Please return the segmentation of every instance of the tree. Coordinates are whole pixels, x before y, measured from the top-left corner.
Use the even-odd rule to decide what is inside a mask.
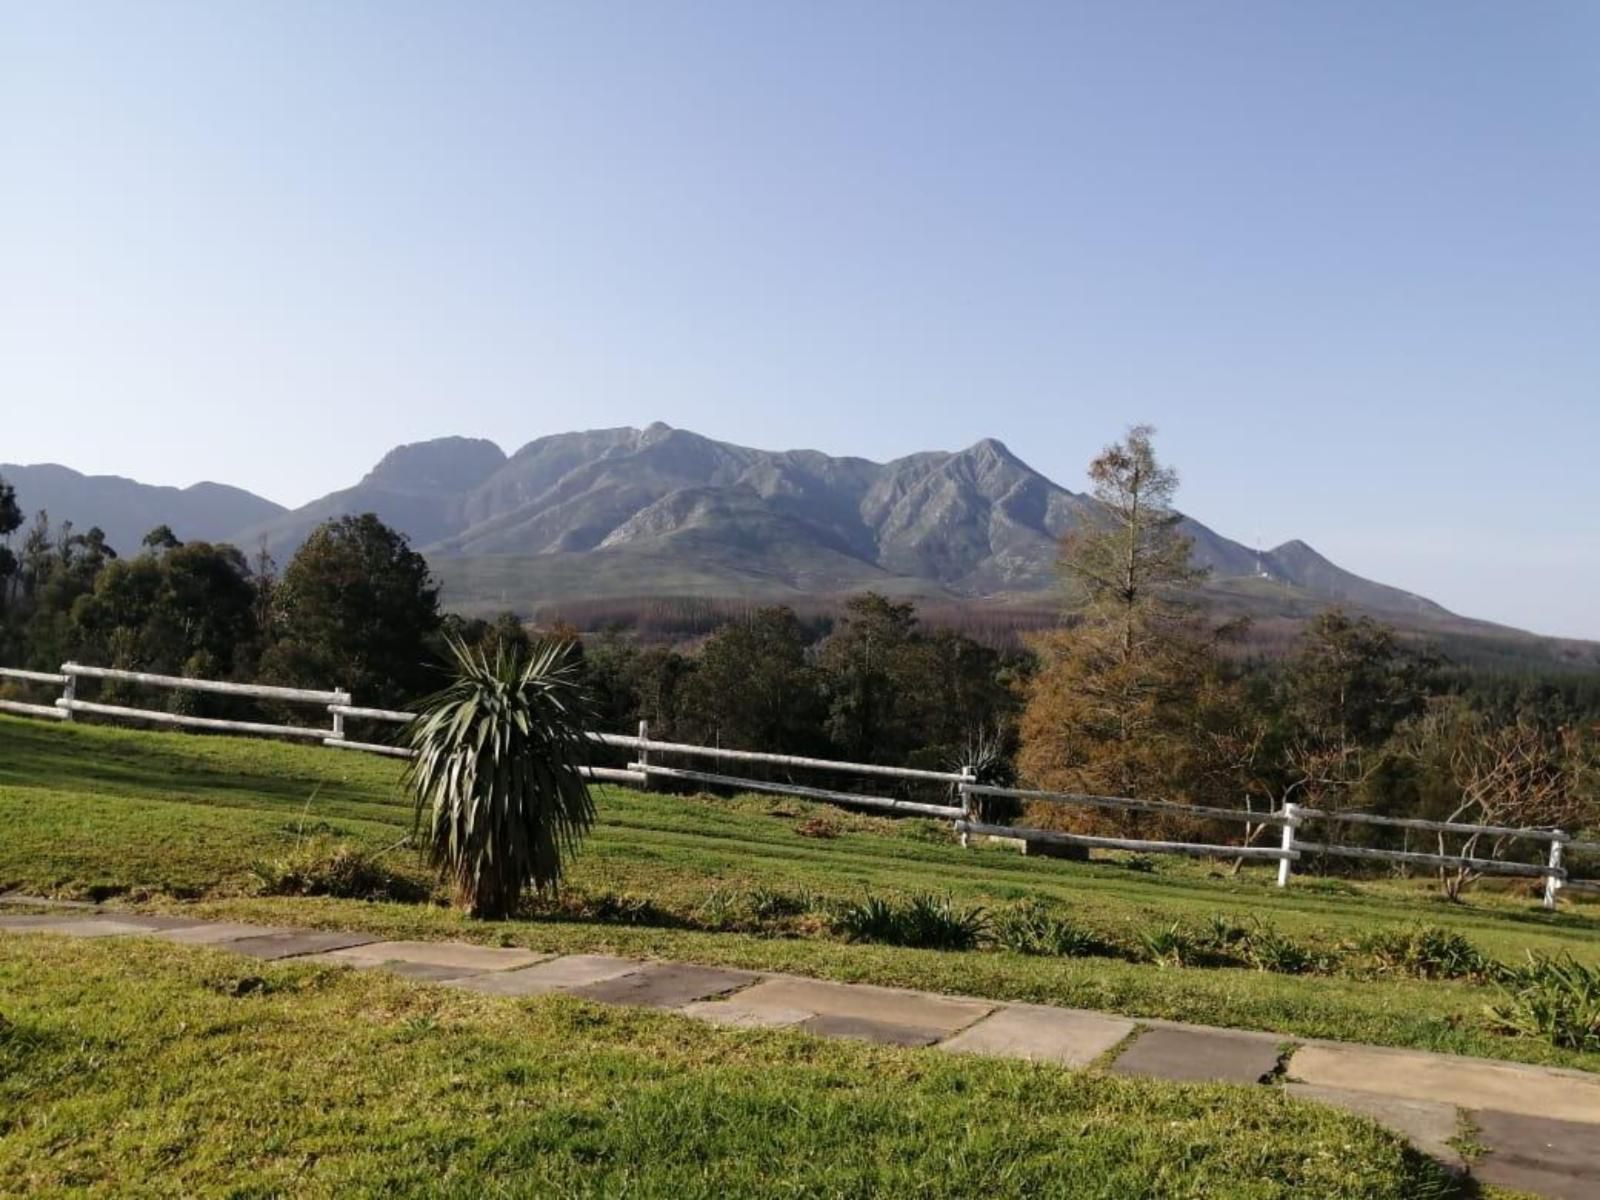
[[[416,754],[405,775],[420,830],[426,820],[424,847],[429,861],[453,887],[457,904],[475,917],[502,918],[511,914],[525,889],[549,893],[558,887],[565,862],[594,821],[594,803],[579,768],[589,753],[584,732],[591,719],[571,655],[571,642],[544,642],[525,655],[519,646],[503,642],[472,648],[451,637],[449,646],[457,675],[447,687],[424,701],[405,738]]]
[[[7,608],[13,579],[18,569],[18,561],[10,546],[10,537],[23,524],[23,515],[17,501],[14,487],[0,476],[0,617],[4,616]]]
[[[440,625],[438,590],[421,555],[411,550],[406,538],[369,513],[328,521],[312,532],[274,586],[271,617],[274,643],[263,658],[262,673],[267,679],[321,688],[344,687],[373,705],[398,707],[428,690],[427,641]]]
[[[908,651],[913,650],[916,621],[914,604],[893,601],[871,592],[848,599],[840,623],[824,643],[819,656],[828,702],[827,731],[836,748],[848,759],[871,762],[898,762],[915,747],[918,735],[908,718],[912,708],[911,693],[905,685]]]
[[[1585,776],[1594,769],[1593,750],[1575,730],[1545,729],[1524,721],[1498,725],[1457,697],[1435,699],[1424,714],[1404,730],[1399,743],[1428,776],[1446,790],[1451,805],[1442,817],[1445,822],[1504,827],[1581,829],[1596,818],[1595,799],[1588,791]],[[1521,843],[1505,836],[1479,832],[1465,836],[1455,853],[1464,858],[1501,859]],[[1477,867],[1440,868],[1440,883],[1445,896],[1453,901],[1483,873]],[[1450,854],[1444,832],[1437,836],[1439,854]]]
[[[147,550],[158,552],[179,547],[183,544],[168,525],[162,524],[149,531],[142,540],[141,545]]]
[[[1156,458],[1149,426],[1136,426],[1121,443],[1107,447],[1089,466],[1097,507],[1081,528],[1063,540],[1061,567],[1070,591],[1066,624],[1033,642],[1040,666],[1026,688],[1019,760],[1023,775],[1041,786],[1063,791],[1204,798],[1229,776],[1218,766],[1235,752],[1219,731],[1232,725],[1239,698],[1217,653],[1218,642],[1238,632],[1239,626],[1210,627],[1179,592],[1204,576],[1190,561],[1190,543],[1177,529],[1181,518],[1172,506],[1178,476]]]
[[[1061,562],[1076,607],[1116,627],[1119,654],[1124,661],[1136,659],[1145,640],[1162,637],[1159,618],[1186,615],[1186,610],[1172,607],[1172,590],[1204,578],[1205,572],[1192,564],[1190,540],[1178,531],[1182,516],[1172,506],[1178,484],[1177,472],[1156,460],[1151,425],[1132,426],[1124,440],[1106,447],[1088,466],[1096,506],[1081,528],[1065,537]]]
[[[1352,618],[1336,607],[1320,614],[1304,630],[1297,653],[1286,669],[1281,705],[1288,731],[1285,750],[1291,783],[1287,790],[1316,805],[1340,807],[1359,791],[1383,764],[1382,748],[1401,723],[1421,711],[1438,662],[1431,654],[1407,652],[1392,629],[1367,617]]]
[[[686,689],[687,698],[681,723],[689,738],[737,748],[797,753],[817,751],[823,706],[817,671],[808,660],[808,637],[796,614],[785,605],[758,609],[744,618],[722,626],[703,645],[695,672]]]
[[[153,548],[134,558],[111,561],[96,574],[91,591],[74,602],[71,615],[72,652],[111,666],[172,674],[247,675],[253,670],[259,635],[255,607],[255,590],[243,554],[231,545],[194,542],[167,547],[158,555]]]

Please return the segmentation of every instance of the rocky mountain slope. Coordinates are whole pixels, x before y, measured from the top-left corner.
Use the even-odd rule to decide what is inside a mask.
[[[969,596],[1022,593],[1053,586],[1058,540],[1092,511],[1093,500],[1052,483],[992,438],[957,452],[923,452],[883,464],[807,451],[767,451],[737,446],[659,424],[648,427],[586,431],[539,438],[507,457],[489,442],[451,437],[397,448],[356,486],[233,532],[240,545],[265,541],[281,561],[321,519],[370,510],[403,529],[429,555],[458,597],[529,607],[530,602],[579,596],[661,593],[773,595],[873,587],[910,594]],[[1191,520],[1184,523],[1198,559],[1218,580],[1254,578],[1380,612],[1446,617],[1444,610],[1421,597],[1349,574],[1297,541],[1260,554]]]

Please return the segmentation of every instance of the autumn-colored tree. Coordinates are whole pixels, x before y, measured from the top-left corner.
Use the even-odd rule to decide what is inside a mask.
[[[1077,531],[1064,540],[1061,565],[1069,590],[1068,622],[1034,642],[1040,666],[1027,687],[1018,766],[1031,783],[1054,790],[1104,794],[1203,799],[1228,786],[1228,772],[1217,767],[1239,751],[1233,733],[1236,690],[1223,673],[1215,646],[1230,631],[1211,628],[1180,591],[1204,576],[1191,562],[1189,540],[1179,531],[1180,516],[1172,506],[1178,475],[1156,459],[1150,427],[1137,426],[1122,441],[1106,448],[1089,466],[1096,509]]]
[[[1449,792],[1453,806],[1443,814],[1445,821],[1499,827],[1584,829],[1600,817],[1586,777],[1595,769],[1595,749],[1576,729],[1544,728],[1530,722],[1497,724],[1457,697],[1439,697],[1432,701],[1424,714],[1401,730],[1398,745]],[[1528,853],[1530,843],[1491,833],[1478,832],[1466,836],[1437,834],[1438,852],[1476,859],[1501,859],[1515,852]],[[1478,867],[1441,867],[1439,877],[1444,896],[1453,901],[1483,873]]]

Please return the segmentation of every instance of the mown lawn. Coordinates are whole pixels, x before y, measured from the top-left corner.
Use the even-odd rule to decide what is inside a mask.
[[[84,942],[39,935],[0,936],[0,1193],[17,1195],[576,1196],[1097,1197],[1299,1197],[1413,1200],[1462,1194],[1437,1168],[1370,1123],[1286,1098],[1279,1089],[1174,1086],[1042,1067],[830,1042],[790,1033],[717,1031],[676,1016],[596,1007],[558,996],[518,1003],[332,967],[263,964],[143,939]]]
[[[1600,928],[1589,906],[1546,915],[1525,895],[1485,892],[1466,905],[1446,905],[1420,883],[1353,883],[1304,877],[1281,893],[1264,870],[1233,877],[1203,865],[1157,859],[1153,873],[1114,863],[1085,864],[1023,858],[996,848],[963,850],[936,824],[856,816],[779,797],[683,798],[601,789],[601,822],[575,866],[567,908],[497,925],[474,924],[435,904],[260,896],[254,864],[281,859],[308,841],[391,848],[410,830],[410,815],[397,792],[398,766],[386,760],[312,747],[0,719],[0,886],[59,894],[121,897],[119,902],[282,923],[347,927],[406,937],[469,938],[549,950],[601,951],[699,961],[1278,1031],[1289,1037],[1330,1037],[1600,1069],[1600,1057],[1494,1034],[1482,1018],[1495,989],[1465,982],[1273,974],[1241,968],[1166,968],[1118,959],[1031,957],[1004,951],[947,952],[846,944],[816,928],[743,931],[721,927],[727,901],[758,888],[835,897],[934,891],[993,909],[1034,897],[1056,900],[1083,924],[1126,941],[1174,921],[1197,925],[1218,914],[1244,923],[1256,917],[1311,946],[1334,948],[1375,929],[1428,921],[1462,933],[1492,956],[1517,961],[1529,950],[1600,960]],[[385,861],[422,879],[410,849],[390,849]]]

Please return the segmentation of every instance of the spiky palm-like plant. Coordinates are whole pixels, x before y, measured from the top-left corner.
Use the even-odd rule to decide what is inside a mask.
[[[476,917],[497,918],[510,914],[526,888],[548,893],[558,887],[564,863],[594,820],[594,803],[579,767],[587,755],[583,729],[590,715],[568,642],[543,641],[525,652],[501,642],[489,651],[449,639],[457,678],[424,702],[405,739],[416,754],[406,775],[419,833],[426,822],[424,845],[427,858],[453,887],[457,904]]]

